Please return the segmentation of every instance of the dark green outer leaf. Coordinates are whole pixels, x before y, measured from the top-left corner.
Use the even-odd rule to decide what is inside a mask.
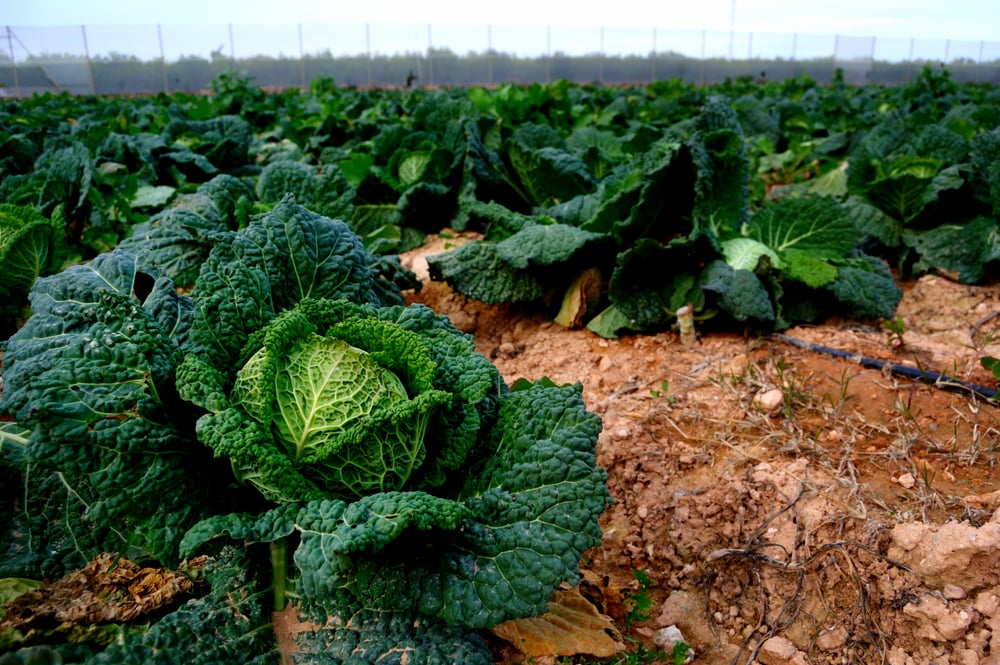
[[[895,281],[891,272],[881,260],[871,257],[863,256],[856,259],[851,259],[847,265],[839,267],[837,279],[827,287],[848,310],[853,317],[867,319],[892,318],[902,297],[902,293]]]
[[[583,160],[561,149],[549,146],[536,149],[523,147],[516,149],[512,145],[508,150],[512,165],[534,205],[544,206],[569,200],[577,196],[591,191],[595,184],[594,179]]]
[[[748,184],[749,164],[742,134],[736,127],[695,133],[687,143],[697,173],[694,187],[695,195],[693,215],[697,224],[703,225],[711,224],[725,230],[726,235],[736,232],[748,216]]]
[[[971,176],[972,185],[977,197],[989,206],[995,216],[1000,215],[1000,126],[990,131],[985,131],[978,134],[970,141],[970,154]]]
[[[209,219],[191,210],[178,208],[166,212],[149,221],[133,227],[131,236],[117,246],[136,255],[138,260],[145,265],[155,265],[179,285],[186,286],[192,285],[196,280],[200,267],[207,257],[214,243],[228,229],[222,222]]]
[[[274,316],[270,284],[264,271],[257,262],[244,260],[238,250],[236,236],[230,236],[230,241],[217,244],[202,267],[192,295],[195,311],[189,350],[207,356],[210,366],[235,371],[240,353],[252,333],[264,327]]]
[[[523,227],[498,242],[484,240],[469,242],[457,248],[428,258],[432,279],[444,281],[463,294],[487,303],[529,301],[541,298],[547,287],[564,286],[573,272],[573,265],[588,265],[597,251],[609,241],[603,234],[587,231],[565,224],[546,224],[528,220]]]
[[[508,302],[526,302],[540,299],[544,293],[544,287],[538,279],[529,273],[515,268],[509,264],[497,244],[489,242],[470,242],[456,249],[441,254],[427,257],[431,279],[445,282],[455,290],[467,296],[489,304]]]
[[[498,243],[498,252],[504,261],[513,268],[522,270],[542,267],[555,266],[569,262],[586,249],[603,241],[604,235],[583,230],[576,227],[563,224],[536,224],[528,225],[508,238]]]
[[[903,243],[917,251],[919,258],[914,265],[914,271],[921,272],[942,269],[955,272],[963,283],[977,283],[984,277],[990,264],[1000,260],[1000,232],[996,220],[981,216],[962,224],[945,224],[923,231],[904,231]]]
[[[176,545],[183,532],[207,507],[204,477],[210,458],[164,415],[172,394],[173,371],[180,357],[173,333],[184,335],[191,315],[167,279],[156,280],[136,268],[134,258],[120,250],[40,281],[32,295],[36,314],[6,343],[2,408],[32,430],[25,456],[34,484],[22,535],[47,558],[65,557],[72,550],[85,561],[100,551],[118,551],[136,556],[154,556],[165,562],[176,561]]]
[[[657,238],[663,235],[687,234],[690,230],[695,194],[696,168],[691,151],[671,140],[663,139],[655,143],[633,162],[624,164],[602,182],[593,195],[579,197],[567,204],[554,208],[553,212],[588,231],[611,236],[620,246],[625,247],[643,237]]]
[[[747,321],[770,326],[775,320],[775,310],[768,291],[758,277],[752,272],[745,270],[735,270],[721,260],[715,260],[704,270],[699,279],[702,289],[716,295],[720,308],[738,321]]]
[[[899,247],[902,241],[903,223],[894,219],[877,207],[860,197],[852,196],[843,204],[854,227],[861,236],[873,238],[883,245],[890,248]]]
[[[276,310],[286,309],[305,298],[340,298],[356,302],[369,302],[374,277],[369,267],[370,259],[360,239],[346,223],[313,213],[295,203],[294,197],[286,197],[267,214],[254,220],[237,238],[239,253],[243,261],[265,271],[274,300]]]
[[[307,662],[313,665],[456,665],[493,665],[494,657],[481,636],[477,633],[460,626],[455,626],[398,612],[361,611],[343,620],[337,620],[319,630],[300,633],[295,639],[298,650],[297,662]]]
[[[247,513],[236,513],[212,516],[200,522],[186,532],[179,546],[181,557],[189,557],[196,553],[202,545],[224,534],[233,540],[271,543],[289,535],[295,530],[295,522],[300,510],[299,504],[287,503],[259,515],[254,515]]]
[[[648,330],[664,325],[672,320],[677,309],[689,302],[699,311],[704,303],[704,296],[696,286],[697,264],[683,252],[666,247],[650,239],[641,239],[634,246],[619,255],[609,285],[608,298],[627,319],[631,328],[637,330]]]

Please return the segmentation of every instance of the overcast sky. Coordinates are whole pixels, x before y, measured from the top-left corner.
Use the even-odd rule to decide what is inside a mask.
[[[425,49],[430,44],[451,47],[458,52],[486,49],[488,43],[497,50],[516,50],[510,45],[527,44],[524,51],[578,50],[567,46],[574,40],[584,40],[583,51],[632,49],[617,42],[641,42],[634,48],[640,52],[666,48],[667,42],[680,44],[682,31],[755,33],[753,38],[736,42],[737,53],[794,48],[797,55],[808,55],[810,34],[887,38],[898,51],[912,38],[942,44],[951,39],[952,51],[975,58],[985,49],[978,43],[987,41],[985,59],[1000,56],[1000,0],[617,0],[607,2],[508,0],[498,3],[470,0],[363,0],[351,2],[318,0],[2,0],[0,26],[9,26],[16,37],[14,47],[37,53],[55,48],[57,42],[67,51],[79,50],[79,26],[84,25],[90,53],[127,52],[158,48],[156,28],[129,31],[119,26],[163,26],[160,35],[168,59],[184,51],[222,48],[226,54],[255,55],[252,51],[291,54],[311,52],[332,41],[348,43],[344,49],[362,52],[367,47],[376,52]],[[790,42],[767,46],[769,33],[801,33],[793,46]],[[331,29],[353,25],[350,37],[333,39]],[[198,30],[180,31],[175,26],[202,26]],[[65,26],[61,31],[40,30],[44,26]],[[223,27],[233,24],[233,39]],[[371,24],[367,38],[362,24]],[[606,27],[598,37],[597,27]]]

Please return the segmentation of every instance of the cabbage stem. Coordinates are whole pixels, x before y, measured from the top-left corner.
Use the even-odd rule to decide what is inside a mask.
[[[272,570],[272,582],[274,610],[279,612],[284,609],[286,601],[287,579],[287,544],[285,538],[281,538],[270,543],[271,560]]]

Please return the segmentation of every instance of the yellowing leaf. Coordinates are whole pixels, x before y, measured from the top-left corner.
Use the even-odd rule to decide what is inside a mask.
[[[604,657],[611,656],[624,649],[621,634],[608,617],[601,615],[589,601],[580,594],[578,586],[567,590],[556,590],[548,604],[549,610],[545,615],[511,620],[497,625],[491,630],[495,635],[509,642],[528,657],[554,656],[568,656],[582,654]]]
[[[580,273],[569,286],[563,299],[561,307],[555,318],[555,322],[567,328],[580,328],[589,310],[594,308],[601,295],[601,271],[596,268],[590,268]]]

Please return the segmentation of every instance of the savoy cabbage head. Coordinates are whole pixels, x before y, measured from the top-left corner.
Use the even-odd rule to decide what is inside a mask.
[[[473,341],[453,328],[447,320],[420,306],[381,308],[355,305],[345,301],[308,299],[281,315],[250,339],[239,356],[246,359],[237,369],[212,365],[212,355],[189,354],[177,374],[181,396],[209,411],[198,423],[198,437],[218,453],[232,460],[237,476],[256,487],[268,499],[279,502],[331,498],[357,498],[376,492],[441,485],[475,445],[479,425],[504,390],[495,367],[475,351]]]

